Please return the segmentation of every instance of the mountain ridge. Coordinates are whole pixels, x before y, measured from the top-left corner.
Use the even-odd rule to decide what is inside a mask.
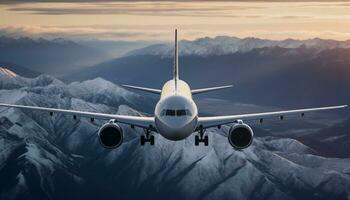
[[[192,55],[206,56],[215,55],[225,55],[232,54],[238,52],[247,52],[259,48],[269,47],[296,48],[303,47],[317,49],[320,51],[327,49],[342,48],[350,48],[350,40],[342,41],[333,40],[329,39],[323,39],[317,38],[302,40],[291,39],[279,40],[272,40],[249,37],[240,39],[236,37],[222,36],[217,36],[213,38],[208,37],[200,38],[192,41],[186,40],[181,40],[179,43],[179,56]],[[174,49],[173,44],[169,43],[164,44],[160,43],[143,48],[131,51],[127,55],[157,55],[165,57],[172,57]]]

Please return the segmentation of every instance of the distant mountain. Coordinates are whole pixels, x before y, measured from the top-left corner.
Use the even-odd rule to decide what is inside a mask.
[[[20,66],[16,64],[5,62],[0,62],[0,68],[5,69],[7,69],[13,71],[17,74],[23,77],[33,78],[38,76],[41,74],[38,72],[34,71],[22,66]]]
[[[82,40],[80,41],[75,41],[79,44],[96,49],[110,56],[110,58],[117,58],[123,56],[130,51],[148,46],[153,44],[156,42],[148,41],[119,41],[99,40]]]
[[[350,76],[349,72],[350,56],[350,49],[335,48],[322,50],[302,46],[297,48],[267,47],[254,49],[246,52],[237,52],[232,54],[203,56],[193,55],[179,57],[180,78],[188,82],[193,89],[198,88],[229,84],[235,84],[232,89],[214,93],[217,98],[268,106],[291,108],[343,104],[350,102]],[[131,84],[157,88],[161,88],[162,84],[172,77],[173,58],[156,55],[133,55],[102,63],[70,75],[66,76],[66,80],[84,80],[99,77],[106,79],[118,84]],[[208,94],[201,97],[213,96]]]
[[[113,150],[103,149],[98,142],[97,133],[98,129],[103,122],[98,120],[91,124],[89,119],[79,118],[75,120],[70,116],[56,114],[51,117],[46,113],[9,108],[0,108],[0,200],[15,199],[166,199],[278,199],[318,200],[329,199],[348,199],[350,192],[350,159],[339,159],[316,156],[314,150],[293,139],[271,136],[269,131],[254,128],[258,136],[250,148],[237,152],[228,144],[226,136],[229,126],[224,126],[219,130],[215,128],[206,130],[210,138],[209,146],[194,146],[194,137],[192,136],[183,141],[173,142],[166,140],[157,134],[155,146],[139,146],[139,136],[144,132],[139,129],[132,129],[128,126],[122,125],[126,140],[119,149]],[[142,109],[152,102],[145,97],[127,91],[112,83],[99,78],[85,81],[66,84],[48,75],[42,75],[34,79],[27,79],[19,76],[13,77],[4,73],[0,79],[12,80],[18,87],[0,86],[0,102],[23,104],[91,111],[135,115],[143,115],[134,109],[138,102],[142,102]]]
[[[66,40],[61,38],[57,39],[49,40],[41,38],[39,39],[33,39],[25,37],[21,38],[13,38],[4,36],[0,36],[0,62],[15,63],[24,66],[31,70],[43,73],[60,74],[65,73],[68,71],[74,70],[101,62],[109,58],[105,53],[93,48],[81,45],[72,41]]]
[[[271,47],[292,48],[297,48],[301,47],[312,48],[321,51],[326,49],[345,48],[350,48],[350,40],[345,41],[329,40],[317,38],[305,40],[300,40],[288,39],[279,41],[255,38],[245,38],[241,39],[236,37],[218,36],[214,38],[205,37],[197,39],[193,41],[183,40],[179,42],[179,55],[185,56],[190,55],[207,56],[232,54],[238,52],[247,52],[257,48]],[[171,42],[166,44],[157,44],[146,47],[129,52],[127,55],[156,55],[168,57],[172,57],[174,50],[174,46]]]
[[[298,137],[295,137],[307,145],[317,150],[321,154],[327,156],[338,157],[342,157],[346,158],[350,157],[350,118],[341,123],[337,124],[325,129],[323,129],[314,133]]]

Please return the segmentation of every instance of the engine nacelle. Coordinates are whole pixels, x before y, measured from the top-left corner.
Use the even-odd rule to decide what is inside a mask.
[[[229,131],[228,138],[230,145],[234,147],[236,149],[243,149],[248,147],[252,144],[254,135],[252,129],[246,124],[242,122],[239,122],[231,127]]]
[[[122,144],[123,140],[123,132],[121,127],[117,124],[113,122],[109,122],[109,123],[104,124],[99,130],[98,134],[101,145],[106,148],[116,148],[120,146]]]

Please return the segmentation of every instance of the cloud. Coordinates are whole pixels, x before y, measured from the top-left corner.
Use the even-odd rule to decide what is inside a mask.
[[[42,37],[51,39],[56,38],[65,38],[75,40],[87,40],[91,39],[114,40],[118,40],[133,41],[137,40],[160,41],[169,41],[173,39],[173,29],[166,25],[158,26],[151,28],[147,26],[113,26],[94,25],[90,26],[14,26],[0,27],[0,36],[3,35],[14,37],[28,37],[37,38]],[[229,24],[226,24],[213,26],[202,24],[203,25],[191,26],[183,26],[180,33],[182,39],[188,39],[192,40],[202,37],[229,36],[233,36],[242,38],[249,37],[254,37],[266,39],[284,39],[288,38],[301,39],[307,39],[316,37],[329,39],[330,38],[336,38],[339,40],[345,40],[350,38],[350,33],[327,30],[322,31],[302,30],[298,31],[291,29],[292,30],[273,31],[265,29],[257,29],[253,31],[255,35],[252,35],[252,31],[245,30],[232,32],[233,31],[225,31],[224,27],[233,26]],[[214,27],[218,30],[214,32],[210,29],[202,29],[207,26]]]
[[[285,16],[281,16],[278,18],[285,19],[309,19],[314,18],[310,16],[306,16],[294,15],[296,16],[291,15],[287,15]]]
[[[216,0],[102,0],[104,1],[98,0],[0,0],[0,4],[12,4],[33,3],[90,3],[109,2],[219,2]],[[337,1],[331,0],[220,0],[218,1],[225,2],[350,2],[350,0],[335,0]]]
[[[139,3],[131,2],[105,2],[101,3],[93,3],[79,4],[75,3],[67,4],[29,4],[9,5],[6,9],[10,11],[42,15],[134,15],[157,16],[176,16],[199,17],[253,17],[257,19],[258,15],[242,15],[234,14],[238,11],[247,10],[255,10],[260,9],[263,7],[250,5],[239,5],[223,3],[217,4],[209,3],[211,4],[203,4],[187,2],[137,2]]]
[[[3,35],[13,37],[28,37],[37,38],[41,37],[48,38],[57,38],[80,39],[95,39],[118,40],[153,40],[155,39],[160,40],[164,38],[168,33],[165,31],[153,30],[139,29],[135,28],[117,27],[90,26],[79,26],[73,27],[67,26],[4,26],[0,28],[0,35]]]
[[[227,35],[245,37],[261,37],[274,39],[279,38],[306,38],[323,36],[328,39],[326,33],[337,39],[349,38],[348,31],[350,16],[347,11],[347,7],[329,7],[329,5],[347,4],[345,3],[231,3],[226,2],[216,3],[196,3],[192,1],[180,2],[162,1],[122,2],[124,1],[102,2],[91,1],[90,3],[31,3],[0,5],[1,10],[5,17],[0,22],[0,28],[3,34],[36,37],[62,37],[84,39],[92,38],[97,39],[130,40],[171,40],[172,32],[175,27],[180,28],[182,38],[191,39],[208,36]],[[306,6],[317,6],[312,8]],[[326,32],[331,30],[335,32]]]

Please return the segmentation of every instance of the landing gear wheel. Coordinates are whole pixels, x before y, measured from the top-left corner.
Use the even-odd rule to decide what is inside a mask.
[[[198,146],[199,145],[199,141],[200,139],[198,135],[196,135],[195,138],[195,146]]]
[[[205,130],[202,128],[201,127],[198,133],[199,134],[195,136],[195,146],[198,146],[200,142],[204,143],[205,146],[208,146],[209,142],[209,137],[206,135],[205,137],[204,134]]]
[[[150,145],[152,145],[153,147],[155,140],[155,138],[152,134],[149,139],[150,141]]]
[[[143,147],[147,141],[148,142],[149,142],[151,146],[153,146],[155,142],[155,137],[152,135],[150,135],[150,131],[148,130],[146,130],[145,133],[145,135],[142,135],[140,138],[140,143]]]
[[[206,135],[203,140],[205,146],[208,146],[209,142],[209,139],[207,135]]]
[[[146,138],[143,134],[140,138],[140,143],[143,147],[144,146],[146,141]]]

